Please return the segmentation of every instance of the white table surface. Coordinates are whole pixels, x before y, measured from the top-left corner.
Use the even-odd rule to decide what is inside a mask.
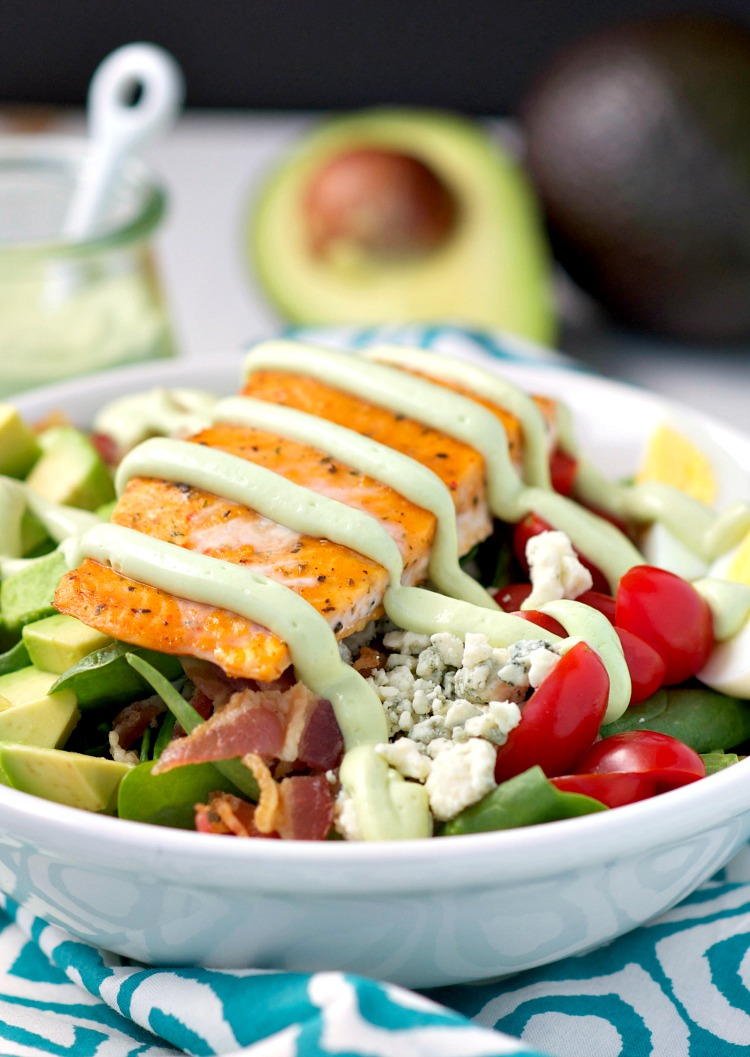
[[[170,191],[170,211],[159,240],[160,261],[180,348],[186,356],[203,357],[237,348],[248,339],[271,335],[280,323],[247,272],[243,241],[248,202],[263,176],[312,119],[306,116],[243,113],[189,112],[168,138],[150,151],[148,160]],[[667,345],[644,338],[624,337],[606,329],[591,329],[568,338],[566,348],[606,374],[660,391],[750,431],[750,341],[745,349],[700,349]],[[72,130],[81,131],[81,116],[72,114],[63,124]]]

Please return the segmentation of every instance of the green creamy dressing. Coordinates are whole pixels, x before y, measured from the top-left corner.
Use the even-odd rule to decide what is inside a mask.
[[[13,478],[0,476],[0,571],[4,575],[22,568],[36,559],[21,559],[21,528],[23,516],[28,510],[40,521],[49,536],[58,544],[69,537],[79,535],[100,521],[97,515],[75,508],[55,503],[45,499],[24,483]]]
[[[96,415],[93,426],[94,431],[105,434],[113,439],[120,451],[128,451],[137,444],[151,436],[188,436],[196,433],[207,425],[212,410],[217,401],[215,396],[199,390],[162,387],[120,398],[105,405]]]
[[[737,582],[713,578],[703,578],[692,584],[708,604],[712,614],[714,637],[719,641],[725,641],[733,637],[744,625],[750,617],[750,586]]]

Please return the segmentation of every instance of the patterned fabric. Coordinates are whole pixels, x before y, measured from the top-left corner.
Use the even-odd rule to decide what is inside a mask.
[[[528,1057],[598,1057],[747,1057],[750,1047],[750,847],[724,871],[660,919],[596,951],[502,981],[442,989],[425,998],[396,987],[338,973],[300,974],[242,971],[148,969],[102,952],[27,914],[8,899],[0,916],[0,1057],[37,1057],[41,1054],[99,1057],[172,1057],[177,1054],[277,1057],[495,1057],[513,1054]]]
[[[498,982],[440,989],[427,998],[393,986],[338,973],[305,974],[146,968],[96,949],[0,898],[0,1057],[37,1057],[41,1054],[99,1057],[172,1057],[176,1054],[277,1057],[493,1057],[509,1054],[558,1057],[739,1057],[750,1052],[750,847],[719,875],[658,920],[594,952]],[[576,365],[560,355],[515,341],[451,327],[407,327],[294,331],[296,335],[343,347],[360,347],[378,342],[414,344],[470,355],[478,349],[509,361]]]

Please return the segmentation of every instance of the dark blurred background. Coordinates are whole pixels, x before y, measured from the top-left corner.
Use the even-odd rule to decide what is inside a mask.
[[[0,99],[8,102],[80,104],[92,69],[109,50],[134,39],[149,39],[170,49],[182,64],[189,87],[189,105],[204,107],[335,109],[384,102],[417,103],[491,114],[515,113],[522,93],[559,47],[590,31],[625,18],[697,10],[740,17],[750,23],[750,0],[701,0],[700,5],[663,0],[547,0],[241,0],[0,0]]]

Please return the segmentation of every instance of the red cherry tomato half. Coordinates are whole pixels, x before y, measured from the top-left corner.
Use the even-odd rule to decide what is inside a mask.
[[[578,467],[578,462],[575,457],[559,448],[555,448],[550,455],[550,473],[552,486],[555,491],[566,496],[572,495],[575,483]]]
[[[524,571],[528,572],[528,563],[526,559],[526,545],[531,538],[544,532],[554,530],[553,526],[534,513],[528,515],[517,524],[514,530],[513,543],[514,554]],[[591,573],[593,584],[593,589],[599,592],[608,593],[610,588],[607,580],[599,569],[576,551],[581,562]]]
[[[550,632],[563,638],[567,637],[567,632],[558,621],[549,615],[536,610],[519,610],[513,612],[512,615],[519,617],[539,626]]]
[[[681,682],[697,673],[705,665],[713,645],[713,628],[711,612],[706,602],[688,582],[668,571],[643,564],[630,569],[622,578],[617,590],[615,624],[647,642],[661,655],[666,667],[662,685],[672,685]]]
[[[508,779],[535,765],[540,765],[547,775],[565,774],[574,769],[578,761],[589,749],[598,733],[606,708],[609,690],[608,674],[598,655],[582,641],[564,655],[522,708],[522,717],[518,726],[511,731],[505,744],[498,749],[495,775],[498,782]]]
[[[666,666],[662,658],[656,650],[637,636],[623,628],[615,628],[621,643],[630,675],[632,687],[630,705],[636,704],[647,699],[663,685],[666,670]]]
[[[562,776],[553,780],[557,787],[566,791],[585,793],[613,807],[650,797],[695,781],[705,776],[705,767],[700,757],[688,746],[669,735],[645,730],[626,732],[608,737],[594,745],[579,763],[576,774]]]
[[[615,609],[616,605],[614,596],[593,590],[589,590],[580,595],[576,600],[589,606],[595,609],[601,613],[614,625],[615,621]]]
[[[531,592],[532,588],[530,583],[519,583],[509,585],[497,591],[494,595],[494,599],[497,603],[504,611],[509,613],[516,612],[521,606]]]
[[[647,775],[615,773],[617,774],[576,774],[551,778],[550,782],[561,791],[577,793],[591,797],[611,808],[623,806],[654,795],[653,783]]]

